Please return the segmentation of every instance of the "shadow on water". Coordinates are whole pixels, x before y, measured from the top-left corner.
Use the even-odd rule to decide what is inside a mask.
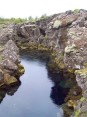
[[[65,101],[68,94],[70,90],[73,86],[77,86],[76,80],[68,77],[64,77],[64,74],[62,73],[53,73],[48,70],[48,67],[46,67],[49,80],[52,82],[53,82],[53,84],[51,88],[50,95],[49,94],[50,98],[55,105],[60,106],[66,103],[65,102]],[[40,52],[42,53],[35,52],[35,53],[30,51],[29,54],[27,54],[25,53],[23,57],[28,59],[30,61],[35,60],[33,61],[38,61],[38,60],[43,64],[48,65],[46,64],[50,61],[49,54],[50,53],[46,53],[42,52],[44,53]],[[74,110],[67,107],[67,111],[69,111],[68,114],[71,110],[71,114],[73,111]],[[68,117],[71,115],[65,114],[68,112],[64,112],[65,116],[64,114],[64,117]],[[66,79],[69,78],[68,80]]]
[[[40,54],[37,52],[34,53],[30,51],[29,54],[26,52],[24,50],[22,54],[21,52],[22,59],[25,59],[29,61],[37,61],[38,63],[38,59],[41,63],[42,64],[46,64],[47,61],[49,61],[49,57],[47,55],[45,58],[44,54],[45,56],[45,53],[41,53]],[[13,96],[21,85],[21,81],[20,80],[16,83],[17,84],[9,87],[4,88],[0,88],[0,102],[1,104],[4,98],[5,98],[6,94],[12,96]],[[43,54],[43,56],[41,55]]]
[[[0,102],[1,104],[6,95],[13,96],[20,86],[21,85],[21,81],[19,81],[15,84],[17,85],[10,86],[5,88],[1,88],[0,91]]]
[[[64,102],[66,95],[67,97],[68,92],[70,88],[66,87],[66,88],[61,86],[60,83],[61,85],[61,81],[65,80],[63,79],[63,75],[60,73],[58,74],[52,73],[48,71],[48,75],[50,80],[51,78],[52,82],[54,82],[53,88],[52,86],[51,89],[50,98],[53,100],[54,104],[59,105],[61,105],[66,102]]]
[[[46,66],[47,71],[48,78],[52,83],[50,94],[49,96],[53,103],[57,106],[59,106],[65,103],[65,99],[72,85],[72,80],[71,80],[68,82],[66,78],[64,78],[62,73],[55,74],[55,73],[50,72],[47,68],[47,67]],[[44,54],[40,53],[42,54],[34,53],[31,52],[29,53],[24,52],[22,53],[21,54],[22,59],[26,59],[28,61],[34,61],[38,62],[39,61],[40,63],[45,65],[45,67],[48,62],[49,60],[49,54],[43,53]],[[21,85],[21,81],[20,80],[17,84],[17,85],[9,87],[10,88],[4,89],[0,89],[0,103],[2,102],[6,95],[6,94],[11,96],[15,95],[14,94],[18,89]],[[36,93],[35,95],[37,95]],[[59,115],[58,117],[60,117]],[[43,99],[42,100],[43,102]]]
[[[57,85],[59,84],[54,84],[54,86],[52,87],[50,96],[53,101],[56,105],[62,105],[64,102],[65,104],[64,100],[67,95],[67,92],[70,90],[67,88],[65,89],[60,86]]]

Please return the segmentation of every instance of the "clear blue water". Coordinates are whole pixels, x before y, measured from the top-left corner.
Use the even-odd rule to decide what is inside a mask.
[[[22,64],[25,68],[25,71],[24,75],[21,76],[20,81],[21,79],[21,84],[20,84],[14,88],[14,86],[12,89],[5,92],[4,97],[3,95],[3,91],[1,94],[3,97],[3,100],[0,105],[0,117],[63,117],[63,111],[61,107],[54,103],[56,99],[52,100],[52,88],[54,85],[54,83],[50,80],[46,66],[46,62],[41,61],[38,59],[32,59],[28,57],[29,58],[23,57],[22,58]]]

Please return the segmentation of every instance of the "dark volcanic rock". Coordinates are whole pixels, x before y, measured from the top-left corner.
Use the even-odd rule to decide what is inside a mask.
[[[1,56],[0,61],[0,78],[1,82],[0,80],[0,86],[4,85],[4,84],[8,85],[13,84],[18,81],[17,80],[15,77],[16,74],[18,73],[19,69],[20,58],[19,57],[19,49],[18,48],[12,40],[9,40],[6,44],[1,46],[3,48],[1,52],[0,51]]]
[[[20,61],[18,53],[19,53],[19,49],[18,48],[12,40],[9,40],[4,47],[3,51],[1,53],[2,58],[0,62],[0,65],[5,68],[8,69],[17,70],[17,65]]]
[[[9,40],[6,44],[4,48],[3,55],[5,59],[6,57],[6,61],[7,59],[14,63],[19,63],[20,62],[19,55],[19,49],[18,48],[12,40]]]
[[[14,30],[14,25],[12,24],[8,25],[7,25],[1,28],[0,31],[0,43],[5,43],[14,37],[11,36],[13,36]]]
[[[79,101],[82,105],[82,108],[77,104],[75,112],[77,112],[73,116],[73,117],[77,116],[76,114],[79,113],[79,114],[78,117],[87,117],[87,109],[83,114],[83,107],[86,108],[87,98],[87,51],[87,11],[82,9],[77,9],[73,11],[66,11],[65,13],[61,13],[50,16],[44,19],[39,20],[34,23],[30,23],[16,24],[7,25],[4,27],[0,29],[0,65],[1,69],[0,74],[1,78],[2,79],[4,72],[3,74],[2,69],[3,67],[4,71],[9,71],[9,75],[11,75],[12,71],[17,71],[18,69],[18,65],[20,61],[18,53],[19,50],[18,49],[14,43],[14,42],[22,49],[27,49],[25,48],[32,49],[36,49],[45,51],[50,50],[52,50],[51,54],[53,59],[50,61],[53,61],[54,65],[50,64],[54,71],[58,71],[60,69],[56,69],[59,67],[63,69],[66,68],[70,72],[75,71],[77,83],[82,89],[82,93],[83,97],[81,101],[80,99]],[[56,57],[54,59],[53,51],[54,51]],[[75,91],[73,95],[77,95]],[[1,45],[3,44],[7,44],[5,46]],[[84,97],[85,99],[85,104],[84,101]],[[1,82],[3,80],[1,80],[0,81]],[[78,110],[77,108],[78,106]]]
[[[23,25],[18,27],[18,32],[17,30],[18,35],[22,37],[27,38],[33,37],[33,39],[35,35],[36,36],[38,37],[40,34],[39,28],[34,24],[33,25],[29,24],[27,25]]]

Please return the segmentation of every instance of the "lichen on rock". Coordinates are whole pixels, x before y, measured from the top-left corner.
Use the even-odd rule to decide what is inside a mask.
[[[16,45],[12,40],[9,40],[4,46],[3,44],[3,49],[0,53],[1,54],[0,65],[1,71],[0,69],[1,73],[0,71],[1,75],[0,74],[1,77],[0,86],[4,85],[8,85],[6,86],[13,84],[14,84],[18,81],[16,77],[15,77],[19,71],[20,68],[20,70],[21,72],[19,76],[24,73],[23,67],[20,67],[19,69],[20,58],[19,55],[19,49]]]
[[[46,52],[50,51],[50,60],[48,64],[49,70],[51,70],[51,72],[55,72],[57,73],[61,71],[63,71],[64,76],[69,78],[68,76],[75,78],[76,76],[76,80],[78,84],[82,89],[82,96],[83,98],[87,98],[87,49],[87,11],[82,9],[78,9],[80,10],[68,11],[64,12],[66,13],[61,13],[50,16],[45,19],[41,20],[31,23],[26,22],[21,24],[10,24],[3,28],[0,28],[0,70],[1,68],[0,75],[0,84],[3,85],[3,77],[4,73],[9,74],[9,80],[12,73],[13,75],[14,73],[13,77],[20,75],[24,72],[24,68],[20,65],[19,50],[20,47],[21,48],[20,50],[32,50],[33,53],[33,50],[41,52]],[[86,116],[87,110],[85,109],[84,108],[85,112],[83,112],[83,108],[86,107],[87,100],[82,100],[82,102],[78,99],[80,103],[80,107],[78,101],[76,102],[77,104],[75,110],[75,116],[72,115],[72,117],[81,117]],[[69,99],[69,104],[74,105],[72,99]],[[17,44],[19,48],[16,47],[15,43]],[[73,94],[76,94],[75,90]],[[70,74],[74,74],[74,77],[73,76],[73,75]],[[8,80],[7,77],[6,80]],[[68,86],[67,83],[66,86]]]
[[[11,76],[7,73],[5,73],[4,76],[4,84],[8,86],[9,85],[11,85],[17,82],[17,79],[13,76]]]
[[[77,45],[73,44],[71,45],[70,45],[65,48],[65,52],[66,54],[70,54],[71,52],[76,53],[77,51],[76,46]]]
[[[61,26],[62,22],[60,20],[56,20],[53,25],[53,28],[59,28]]]

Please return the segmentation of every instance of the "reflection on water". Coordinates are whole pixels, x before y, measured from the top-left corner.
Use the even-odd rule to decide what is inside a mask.
[[[57,74],[53,73],[52,73],[48,71],[48,75],[49,79],[50,79],[54,82],[52,88],[51,86],[51,91],[50,96],[53,101],[54,104],[58,105],[62,105],[64,102],[65,98],[67,95],[70,88],[71,87],[66,87],[66,88],[62,86],[61,85],[62,80],[64,83],[64,78],[62,73]],[[64,84],[65,86],[65,83]]]
[[[60,105],[64,103],[64,100],[68,92],[69,88],[67,86],[66,88],[62,87],[61,83],[59,82],[64,79],[63,78],[62,74],[53,74],[48,71],[47,72],[46,64],[48,60],[46,57],[46,60],[44,59],[39,58],[28,55],[24,54],[21,59],[22,59],[22,64],[24,65],[25,69],[25,74],[20,78],[21,82],[20,80],[17,85],[13,87],[14,86],[7,88],[9,89],[0,89],[0,102],[2,102],[0,106],[0,116],[3,117],[41,117],[63,117],[63,111]],[[4,101],[3,99],[4,97]]]
[[[52,90],[51,91],[51,95],[50,96],[54,103],[58,105],[62,105],[64,102],[64,100],[67,95],[67,93],[69,89],[67,88],[65,89],[60,86],[59,87],[57,83],[57,86],[56,84],[51,88]]]
[[[1,103],[6,95],[8,95],[13,96],[14,94],[17,90],[21,84],[21,83],[22,82],[18,81],[15,86],[11,86],[7,88],[1,88],[0,91],[0,103]]]

